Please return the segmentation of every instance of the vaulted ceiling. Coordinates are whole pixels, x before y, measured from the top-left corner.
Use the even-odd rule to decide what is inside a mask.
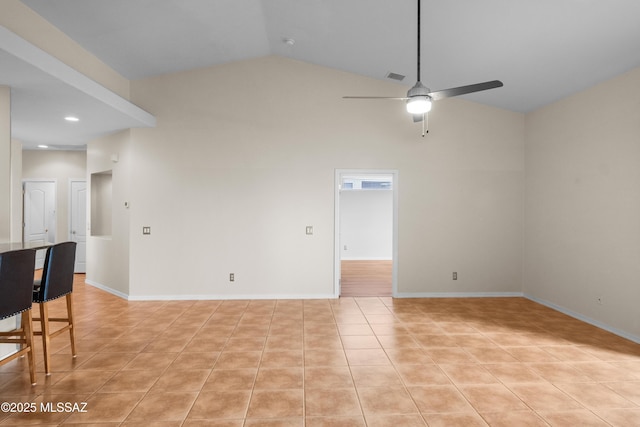
[[[132,80],[168,73],[268,55],[279,55],[384,80],[390,71],[407,77],[398,85],[397,94],[380,94],[402,96],[416,80],[416,0],[21,0],[25,4],[125,77]],[[518,112],[528,112],[634,68],[640,66],[640,1],[633,0],[422,0],[422,81],[434,90],[498,79],[505,83],[503,88],[463,96],[470,100]],[[46,112],[29,114],[30,107],[52,108],[44,99],[63,99],[68,103],[85,102],[84,108],[110,109],[102,102],[79,96],[77,90],[17,60],[9,53],[0,50],[0,83],[19,88],[12,95],[18,111],[12,111],[14,135],[28,146],[36,143],[81,144],[88,138],[117,126],[135,126],[125,120],[119,125],[117,116],[107,128],[88,129],[74,136],[60,131],[54,139],[55,125],[48,131],[36,130],[46,126]]]

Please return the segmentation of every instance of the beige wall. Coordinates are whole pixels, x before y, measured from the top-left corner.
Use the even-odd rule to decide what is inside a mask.
[[[134,185],[131,179],[131,167],[132,163],[130,130],[127,130],[104,137],[89,143],[87,149],[87,173],[91,180],[91,174],[107,172],[111,171],[111,234],[104,236],[93,236],[92,224],[89,225],[90,231],[87,241],[87,261],[86,282],[108,290],[118,295],[125,297],[130,294],[129,283],[129,268],[130,262],[137,262],[130,259],[129,222],[129,208],[124,205],[130,200],[130,192]],[[88,182],[88,204],[91,205],[94,198],[92,182]],[[86,217],[91,218],[91,209]]]
[[[56,182],[56,242],[69,240],[69,194],[70,180],[86,179],[87,171],[87,157],[85,151],[25,150],[22,154],[22,180],[51,180]]]
[[[408,118],[401,103],[342,100],[345,94],[397,94],[406,90],[400,86],[287,59],[270,57],[132,82],[132,101],[158,117],[158,128],[131,130],[132,179],[128,182],[131,199],[130,220],[131,229],[130,294],[133,298],[246,297],[325,297],[334,295],[334,169],[397,169],[399,173],[399,290],[403,295],[521,293],[522,239],[523,115],[455,99],[437,102],[430,117],[431,133],[423,139],[419,127]],[[150,237],[141,235],[143,225],[153,228]],[[314,236],[304,235],[306,225],[314,225]],[[451,271],[458,271],[459,281],[451,281]],[[233,272],[237,281],[230,283],[227,277]]]
[[[11,113],[10,109],[11,97],[10,88],[6,86],[0,86],[0,242],[9,242],[11,239],[11,180]]]
[[[640,68],[529,114],[526,118],[525,257],[524,292],[529,296],[640,340],[640,289],[638,285],[640,250],[640,105],[637,89],[640,85]]]
[[[23,208],[22,163],[23,154],[22,153],[22,143],[17,140],[12,140],[11,143],[11,225],[11,242],[19,242],[23,240]]]

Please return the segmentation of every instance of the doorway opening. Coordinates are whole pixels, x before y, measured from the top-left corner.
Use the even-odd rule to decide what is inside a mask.
[[[336,170],[335,189],[335,296],[394,296],[397,292],[397,215],[398,173],[394,170]]]

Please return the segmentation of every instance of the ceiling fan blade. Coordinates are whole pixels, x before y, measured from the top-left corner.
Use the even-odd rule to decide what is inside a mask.
[[[452,88],[432,92],[428,95],[434,100],[438,100],[450,97],[457,96],[480,91],[501,87],[504,85],[500,80],[495,80],[486,82]]]
[[[406,100],[409,98],[405,97],[391,97],[371,96],[344,96],[341,98],[346,99],[381,99],[402,100]]]
[[[414,123],[418,123],[423,121],[424,119],[424,114],[414,114],[412,115],[413,121]]]

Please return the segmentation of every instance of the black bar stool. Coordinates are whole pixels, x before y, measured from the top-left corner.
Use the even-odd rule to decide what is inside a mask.
[[[35,250],[26,249],[6,252],[0,254],[0,319],[2,319],[21,314],[21,325],[12,331],[0,332],[0,343],[7,343],[20,345],[18,351],[0,359],[0,366],[26,354],[28,359],[31,384],[36,385],[36,372],[33,345],[32,312],[32,301],[33,281],[35,265]]]
[[[51,357],[50,340],[68,330],[70,336],[72,355],[76,358],[75,335],[73,317],[72,294],[73,288],[76,242],[64,242],[48,247],[46,253],[42,278],[33,282],[33,302],[39,304],[39,317],[32,320],[40,322],[40,331],[34,331],[34,335],[41,335],[43,339],[43,348],[46,374],[51,375]],[[62,318],[50,318],[48,311],[48,303],[64,295],[66,299],[67,316]],[[52,331],[49,322],[61,322],[65,324],[62,328]]]

